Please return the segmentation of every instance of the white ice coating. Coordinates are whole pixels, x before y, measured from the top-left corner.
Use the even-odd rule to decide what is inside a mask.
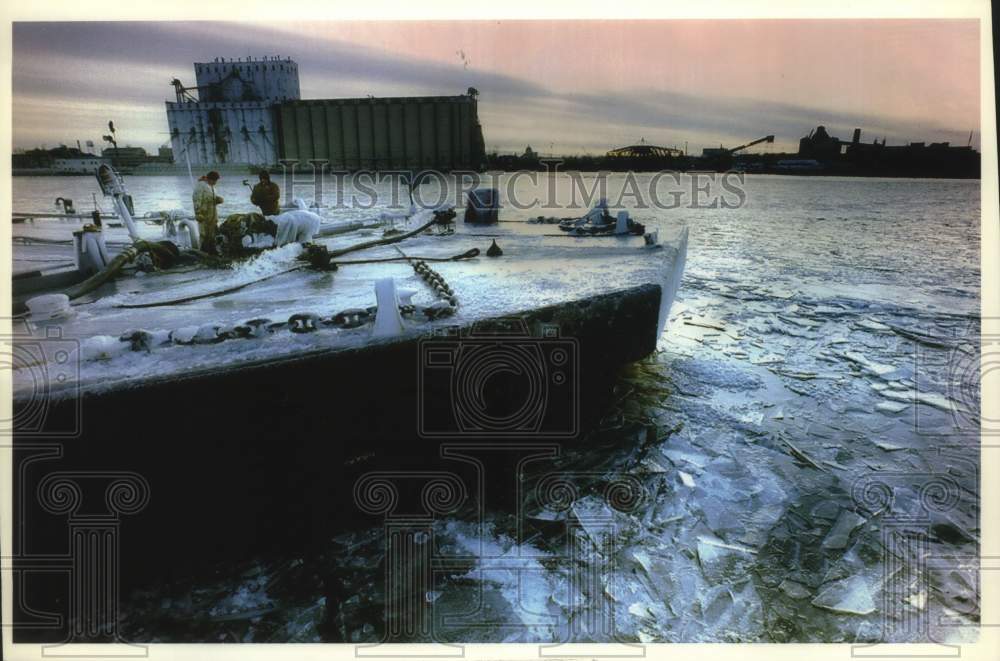
[[[70,305],[68,296],[60,293],[54,294],[45,294],[29,299],[26,303],[31,316],[35,319],[49,319],[54,317],[66,315],[71,313]]]
[[[404,329],[399,309],[400,302],[393,278],[384,278],[375,282],[376,303],[378,307],[373,329],[373,337],[389,337],[401,335]]]
[[[102,388],[133,380],[276,358],[305,350],[358,346],[373,341],[371,325],[351,330],[324,329],[308,334],[279,333],[251,340],[233,340],[211,345],[177,335],[177,328],[230,327],[258,317],[283,322],[295,313],[309,312],[325,316],[351,308],[367,308],[376,303],[373,284],[384,278],[395,278],[397,290],[413,290],[412,303],[423,306],[435,305],[437,297],[405,261],[344,266],[334,273],[306,270],[297,258],[303,247],[295,241],[226,270],[201,269],[151,274],[143,278],[123,278],[98,291],[98,297],[76,300],[73,319],[61,320],[62,336],[81,342],[96,336],[116,337],[139,328],[164,336],[174,330],[173,340],[136,352],[85,351],[79,377],[84,387]],[[687,229],[668,222],[649,221],[666,238],[662,247],[647,247],[641,236],[573,237],[555,233],[551,226],[516,223],[489,227],[488,234],[456,222],[454,235],[439,236],[433,231],[397,244],[412,257],[451,257],[477,246],[484,254],[494,236],[505,256],[433,263],[434,268],[454,290],[460,302],[456,316],[431,323],[409,318],[404,323],[404,335],[424,334],[436,326],[462,324],[649,284],[664,288],[658,326],[662,330],[682,272]],[[318,237],[316,243],[335,249],[382,237],[382,229],[363,229],[336,236]],[[380,259],[400,257],[391,245],[351,254],[343,259]],[[433,212],[424,209],[397,227],[404,232],[428,222]],[[319,216],[298,208],[283,215],[306,214],[310,232],[315,231]],[[182,303],[135,308],[120,306],[162,304],[183,299],[197,299]]]
[[[619,211],[617,215],[615,234],[626,234],[629,230],[628,222],[629,220],[629,213],[626,211]]]

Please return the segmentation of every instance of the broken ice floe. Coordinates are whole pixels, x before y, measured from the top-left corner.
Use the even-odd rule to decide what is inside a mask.
[[[725,543],[720,540],[705,536],[697,538],[697,550],[699,563],[706,579],[713,583],[730,582],[744,578],[747,572],[754,562],[755,550],[739,545]]]
[[[908,408],[909,404],[901,402],[881,402],[875,405],[875,409],[881,412],[888,413],[898,413]]]
[[[864,578],[860,576],[853,576],[848,578],[832,582],[821,589],[820,593],[811,601],[812,605],[836,612],[855,615],[864,615],[876,612],[875,604],[868,585]]]
[[[833,527],[823,541],[822,546],[825,549],[842,549],[847,546],[851,533],[859,526],[864,523],[865,519],[846,509],[841,511]]]

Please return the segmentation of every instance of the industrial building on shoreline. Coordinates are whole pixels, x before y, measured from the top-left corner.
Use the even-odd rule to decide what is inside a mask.
[[[301,100],[297,64],[289,58],[266,57],[194,63],[196,86],[185,87],[178,78],[172,81],[177,100],[165,102],[174,163],[201,167],[239,165],[267,168],[289,160],[306,166],[310,160],[326,161],[330,170],[381,170],[396,169],[479,170],[485,164],[485,147],[477,110],[478,92],[471,87],[465,95],[445,96]]]

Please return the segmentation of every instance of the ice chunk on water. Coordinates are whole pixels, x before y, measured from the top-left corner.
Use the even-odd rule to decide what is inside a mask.
[[[753,550],[739,545],[727,544],[707,536],[700,536],[697,542],[697,555],[705,578],[712,583],[719,583],[725,581],[731,582],[745,575],[754,561],[754,554]]]
[[[841,508],[836,502],[829,500],[821,500],[814,506],[810,512],[811,517],[829,520],[833,520],[837,518],[840,512]]]
[[[785,358],[779,355],[771,353],[766,353],[754,359],[751,359],[750,362],[755,365],[765,365],[781,363],[785,362]]]
[[[678,465],[682,463],[687,463],[699,468],[704,468],[708,462],[708,458],[704,455],[691,452],[687,452],[680,450],[671,449],[663,451],[663,454],[669,458],[674,465]]]
[[[897,367],[890,365],[877,363],[869,360],[864,355],[857,352],[845,352],[842,356],[866,370],[880,377],[896,371]]]
[[[905,449],[905,447],[900,445],[884,442],[875,442],[874,444],[879,448],[887,452],[895,451]]]
[[[822,543],[822,548],[830,550],[846,548],[851,533],[866,520],[864,518],[849,510],[842,510],[834,525]]]
[[[778,588],[782,590],[790,599],[802,599],[812,595],[808,588],[800,583],[786,579],[779,584]]]
[[[964,408],[960,406],[955,401],[937,393],[917,392],[916,395],[917,400],[921,402],[945,411],[960,411],[965,412]]]
[[[737,532],[742,530],[742,526],[736,512],[730,503],[726,503],[713,496],[710,496],[702,501],[702,511],[704,516],[704,520],[711,530],[717,534],[721,534],[732,531]]]
[[[890,387],[880,392],[880,394],[886,397],[903,402],[912,403],[915,399],[916,393],[911,390],[901,390]]]
[[[839,613],[862,615],[873,613],[876,609],[872,595],[865,579],[859,575],[855,575],[848,578],[836,581],[825,586],[817,596],[811,601],[812,605]]]
[[[884,396],[902,402],[912,403],[916,401],[929,405],[947,412],[957,411],[966,413],[966,409],[953,400],[945,396],[935,393],[923,392],[910,389],[903,385],[892,384],[880,393]]]
[[[917,593],[912,594],[905,599],[906,602],[918,610],[925,610],[927,603],[927,593],[925,589]]]
[[[869,330],[882,332],[891,331],[891,327],[876,321],[868,319],[863,319],[855,323],[857,326]]]
[[[571,510],[573,515],[590,541],[599,549],[603,549],[609,540],[609,536],[613,534],[614,513],[605,503],[602,499],[588,496],[573,503]]]
[[[888,413],[898,413],[908,408],[910,404],[899,402],[883,402],[876,404],[875,409],[881,412]]]

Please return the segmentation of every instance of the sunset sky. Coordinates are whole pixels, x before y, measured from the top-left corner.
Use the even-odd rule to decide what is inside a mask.
[[[462,94],[470,85],[480,90],[480,116],[488,149],[519,151],[529,144],[541,153],[598,153],[640,140],[700,152],[702,147],[739,144],[773,132],[776,151],[795,151],[798,139],[820,123],[844,140],[859,126],[866,141],[887,136],[889,144],[945,140],[964,145],[971,130],[979,146],[979,25],[971,20],[771,20],[737,21],[677,20],[669,21],[555,21],[240,23],[15,23],[13,31],[13,141],[15,149],[94,141],[97,145],[109,119],[115,120],[120,143],[155,149],[168,140],[164,101],[173,99],[172,77],[194,85],[193,63],[224,57],[287,55],[299,63],[302,98]]]

